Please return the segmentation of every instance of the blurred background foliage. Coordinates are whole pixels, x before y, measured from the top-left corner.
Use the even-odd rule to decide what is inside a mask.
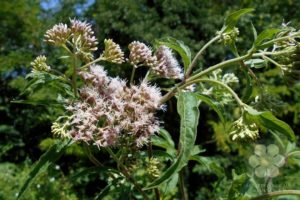
[[[49,63],[59,69],[63,69],[66,63],[56,58],[62,51],[50,49],[43,41],[44,32],[60,21],[67,23],[70,18],[85,20],[93,24],[94,30],[99,42],[99,50],[96,55],[103,49],[102,41],[106,38],[112,38],[124,48],[132,41],[139,40],[153,45],[155,39],[170,36],[181,40],[191,48],[193,54],[221,28],[225,16],[230,12],[247,7],[255,8],[255,12],[239,20],[240,38],[237,46],[243,52],[251,46],[252,38],[251,21],[259,32],[270,27],[277,27],[284,23],[289,23],[296,28],[300,28],[300,21],[299,17],[300,1],[296,0],[271,0],[267,1],[253,0],[211,0],[207,1],[191,0],[124,0],[120,1],[102,0],[23,0],[1,0],[0,11],[0,158],[0,200],[14,199],[21,184],[24,180],[29,171],[29,167],[53,142],[52,135],[50,131],[51,122],[62,112],[61,108],[51,108],[41,105],[19,104],[10,103],[12,100],[29,98],[34,99],[54,99],[51,88],[44,88],[30,97],[19,95],[23,90],[26,83],[25,76],[30,70],[30,62],[37,56],[43,54],[49,58]],[[198,139],[197,143],[206,149],[207,162],[212,170],[192,162],[187,171],[187,186],[190,192],[190,199],[219,199],[226,194],[234,176],[230,171],[234,168],[240,174],[247,165],[247,158],[240,159],[242,155],[247,155],[247,151],[252,151],[229,141],[228,137],[216,119],[215,113],[209,111],[208,107],[202,106],[201,113]],[[102,172],[97,174],[78,178],[73,176],[81,170],[94,165],[86,158],[80,146],[73,146],[61,160],[46,173],[40,177],[26,194],[26,199],[92,199],[106,184],[105,176]],[[265,104],[272,107],[276,115],[283,119],[293,127],[296,135],[299,135],[300,85],[287,86],[280,76],[278,72],[271,67],[265,72],[258,70],[258,76],[262,78],[262,83],[269,96],[263,98]],[[226,59],[233,57],[229,50],[218,44],[211,47],[198,67],[203,68]],[[176,141],[178,134],[178,118],[175,109],[175,101],[170,101],[168,112],[162,113],[165,123],[164,125]],[[300,188],[300,182],[293,179],[300,173],[293,166],[285,171],[286,176],[282,176],[285,181],[293,181],[293,187]],[[120,74],[128,77],[128,69],[110,68],[109,72],[113,74]],[[98,160],[109,160],[101,152],[97,154]],[[237,88],[242,95],[244,87],[241,83]],[[299,161],[294,161],[293,165],[300,165]],[[229,114],[229,118],[234,119],[234,115]],[[220,170],[226,171],[223,176]]]

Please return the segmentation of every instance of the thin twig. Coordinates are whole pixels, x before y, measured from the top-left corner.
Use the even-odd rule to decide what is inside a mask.
[[[141,194],[145,200],[149,200],[148,196],[145,193],[142,189],[142,187],[137,183],[133,177],[131,177],[126,168],[122,163],[120,163],[117,157],[109,147],[104,148],[107,150],[107,151],[115,161],[116,162],[117,162],[120,167],[121,171],[123,174],[134,186]]]
[[[293,195],[300,196],[300,190],[284,190],[280,191],[270,192],[256,197],[249,199],[252,200],[258,200],[271,199],[269,198],[285,195]]]

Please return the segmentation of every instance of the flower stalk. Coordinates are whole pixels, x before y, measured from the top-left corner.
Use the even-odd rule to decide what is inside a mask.
[[[250,199],[251,200],[259,200],[272,199],[270,198],[286,195],[291,195],[300,196],[300,190],[281,190],[283,191],[279,191],[271,192],[267,193],[260,196],[255,197]]]

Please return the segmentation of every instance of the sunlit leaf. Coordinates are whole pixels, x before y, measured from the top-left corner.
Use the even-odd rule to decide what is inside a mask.
[[[233,12],[226,17],[224,25],[225,31],[226,32],[230,31],[235,27],[237,23],[240,18],[241,17],[246,14],[251,12],[255,10],[252,8],[246,8],[244,9],[243,9]]]
[[[280,31],[280,29],[269,29],[265,30],[258,35],[254,43],[254,46],[257,48],[264,48],[269,47],[261,44],[266,40],[271,39],[272,39],[274,35]],[[272,43],[271,45],[273,45]]]
[[[293,140],[295,140],[295,135],[293,131],[289,125],[283,121],[275,117],[271,112],[267,111],[262,112],[258,111],[253,108],[249,106],[246,106],[245,109],[251,116],[253,119],[255,121],[261,126],[265,128],[269,129],[274,132],[283,134],[287,136]]]
[[[194,145],[196,140],[198,120],[199,120],[199,112],[198,108],[199,104],[199,101],[196,94],[187,92],[180,92],[177,97],[177,109],[181,119],[180,126],[180,140],[179,138],[180,146],[179,153],[177,158],[173,164],[157,179],[144,188],[145,190],[155,188],[169,180],[172,176],[176,174],[187,164],[194,149]]]

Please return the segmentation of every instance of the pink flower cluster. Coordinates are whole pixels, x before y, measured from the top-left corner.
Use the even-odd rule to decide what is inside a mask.
[[[167,47],[163,45],[159,47],[156,52],[156,56],[158,61],[154,68],[154,72],[159,75],[163,77],[170,78],[178,79],[182,79],[183,77],[183,73],[181,68],[178,62],[174,56],[170,48]]]
[[[155,116],[155,111],[163,108],[159,102],[161,98],[160,90],[154,86],[150,86],[147,82],[143,82],[139,85],[126,86],[126,82],[118,78],[113,78],[109,77],[103,67],[98,65],[92,65],[89,72],[81,72],[81,75],[86,85],[80,91],[81,100],[67,106],[67,110],[74,114],[70,121],[71,129],[67,134],[75,140],[89,142],[101,147],[117,145],[126,140],[132,142],[137,146],[141,146],[146,143],[151,135],[158,131],[159,127],[159,122]]]
[[[151,68],[155,74],[165,78],[182,79],[183,75],[182,70],[178,62],[173,54],[171,49],[163,45],[158,48],[154,55],[152,51],[148,46],[143,43],[136,41],[133,42],[128,45],[130,52],[129,58],[129,62],[136,67],[143,65]]]

